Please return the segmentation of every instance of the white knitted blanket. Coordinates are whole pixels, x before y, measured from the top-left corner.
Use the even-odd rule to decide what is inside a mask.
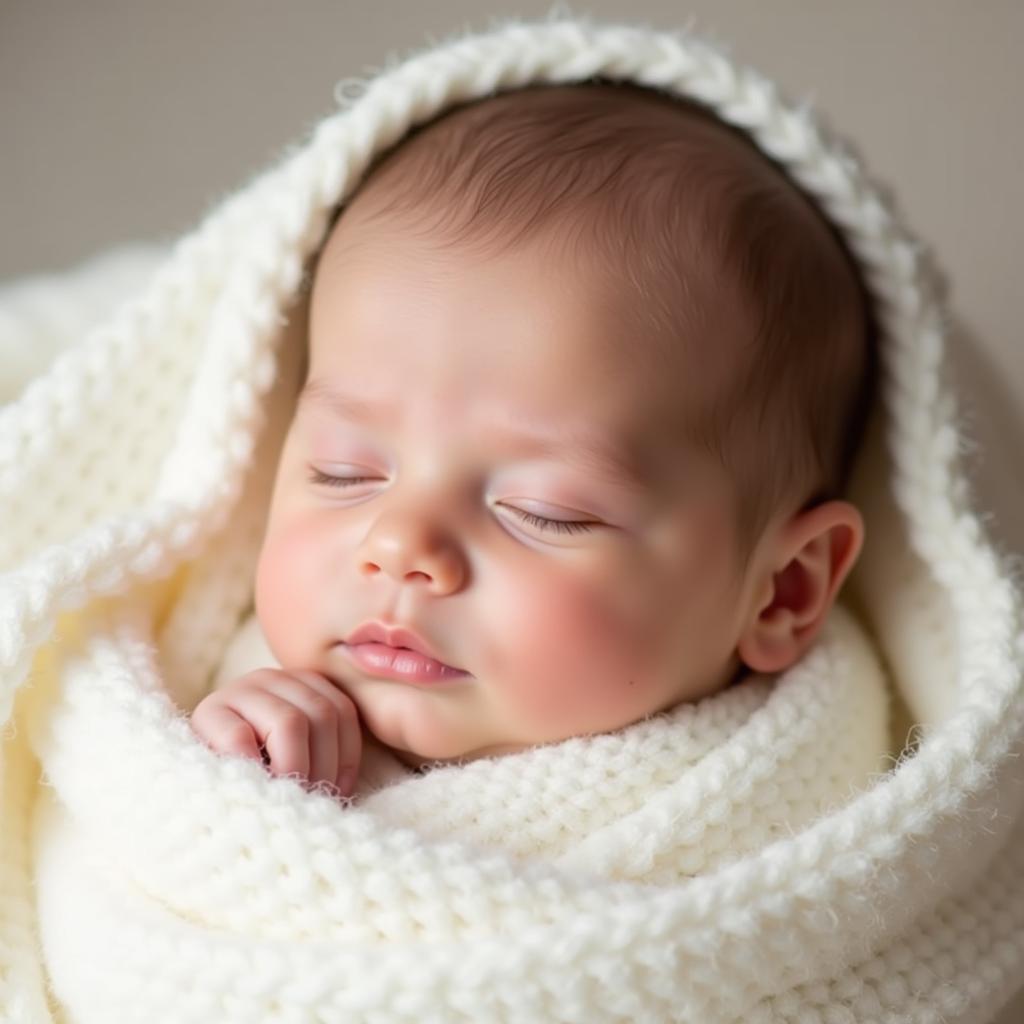
[[[944,357],[944,313],[931,264],[848,151],[828,139],[809,112],[786,106],[769,83],[694,36],[556,19],[455,39],[389,68],[320,124],[311,139],[211,213],[100,326],[75,343],[0,413],[0,1021],[34,1022],[387,1021],[680,1021],[692,1024],[989,1021],[1024,979],[1024,802],[1021,597],[978,522],[959,460],[956,412]],[[853,496],[866,515],[868,545],[817,647],[776,682],[762,678],[612,735],[396,780],[347,806],[238,758],[217,757],[193,736],[183,715],[207,689],[251,600],[251,577],[276,456],[295,394],[303,335],[299,283],[336,203],[350,191],[375,153],[449,105],[532,82],[576,81],[595,75],[653,85],[703,101],[783,165],[845,236],[874,297],[883,334],[883,397],[858,464]],[[886,763],[884,677],[894,686],[898,750],[910,720],[913,740],[897,763]]]
[[[57,692],[29,730],[51,786],[37,809],[35,865],[43,949],[56,991],[77,1021],[450,1020],[738,1020],[752,999],[778,982],[733,939],[716,954],[735,986],[720,993],[721,978],[707,971],[708,927],[680,897],[691,876],[715,874],[838,807],[884,767],[886,698],[881,669],[853,620],[840,611],[813,655],[775,685],[763,677],[611,735],[579,740],[394,781],[350,806],[269,775],[255,762],[221,758],[201,748],[167,698],[153,645],[138,614],[85,629],[82,645],[67,643]],[[779,965],[793,959],[799,978],[816,954],[780,931],[775,940]]]

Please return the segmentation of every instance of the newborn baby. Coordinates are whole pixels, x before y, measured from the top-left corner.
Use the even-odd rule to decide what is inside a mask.
[[[521,89],[457,109],[415,131],[379,159],[336,219],[317,261],[310,295],[307,375],[283,450],[256,576],[255,607],[262,632],[279,666],[246,673],[213,691],[193,709],[191,726],[215,750],[263,759],[271,770],[354,793],[364,741],[380,743],[410,766],[494,756],[579,735],[607,732],[738,683],[746,672],[778,673],[809,650],[862,546],[862,515],[841,495],[869,405],[875,362],[867,304],[853,265],[834,232],[792,184],[751,143],[696,107],[636,86],[597,84]]]

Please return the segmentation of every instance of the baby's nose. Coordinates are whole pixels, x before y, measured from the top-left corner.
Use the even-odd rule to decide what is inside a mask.
[[[468,575],[465,557],[456,539],[440,524],[423,516],[393,513],[379,518],[367,535],[357,554],[360,573],[366,577],[384,573],[397,582],[424,585],[435,594],[448,594],[462,589]]]

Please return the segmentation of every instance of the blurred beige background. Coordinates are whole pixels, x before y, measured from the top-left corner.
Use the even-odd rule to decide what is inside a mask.
[[[399,0],[178,0],[173,4],[118,0],[0,0],[0,278],[62,269],[99,250],[128,241],[170,239],[192,226],[208,208],[275,157],[333,106],[333,84],[465,28],[484,29],[496,18],[544,16],[553,5],[546,0],[443,0],[430,4]],[[1019,311],[1024,213],[1018,200],[1024,149],[1021,103],[1024,98],[1024,0],[630,0],[594,0],[567,5],[573,12],[613,21],[635,19],[666,29],[687,25],[731,47],[733,56],[773,77],[792,99],[809,99],[837,133],[854,142],[878,180],[891,186],[912,229],[934,249],[952,281],[958,357],[978,409],[967,409],[966,428],[982,447],[974,462],[1004,536],[1024,554],[1024,489],[1016,453],[1024,434],[1024,355]],[[987,453],[997,438],[1012,457],[1000,464]],[[1022,500],[1006,513],[1005,491],[1019,489]]]

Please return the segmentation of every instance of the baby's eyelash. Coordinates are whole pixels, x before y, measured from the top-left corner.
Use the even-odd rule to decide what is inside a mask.
[[[541,530],[567,534],[590,532],[596,524],[585,521],[556,520],[540,516],[514,506],[505,506],[523,521]],[[372,481],[377,478],[363,476],[351,477],[339,477],[324,473],[315,467],[310,467],[310,479],[312,483],[335,487],[346,487]]]
[[[348,477],[339,477],[324,473],[315,467],[310,467],[310,479],[313,483],[336,487],[345,487],[372,481],[374,478],[364,476]]]
[[[514,506],[505,506],[524,521],[542,530],[551,530],[561,533],[573,533],[588,532],[592,530],[596,524],[584,521],[567,521],[550,519],[536,515]]]

